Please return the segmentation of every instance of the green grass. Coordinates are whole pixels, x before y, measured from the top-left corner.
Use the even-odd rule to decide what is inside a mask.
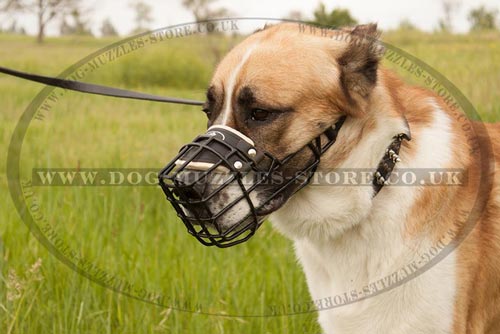
[[[108,272],[149,291],[168,295],[201,307],[203,312],[219,313],[215,316],[174,311],[129,298],[104,288],[79,275],[57,260],[32,236],[16,212],[7,188],[4,153],[1,160],[0,183],[0,260],[0,333],[320,333],[315,314],[275,317],[228,317],[223,314],[269,314],[271,305],[305,302],[309,300],[305,279],[294,257],[291,243],[266,224],[250,242],[225,250],[204,247],[188,235],[157,187],[58,187],[36,188],[36,196],[51,226],[65,242],[81,256]],[[23,179],[28,179],[33,167],[144,167],[160,168],[171,159],[179,147],[205,129],[205,119],[197,107],[170,105],[67,93],[42,122],[35,122],[30,127],[23,145],[21,172]],[[466,36],[408,34],[390,33],[385,40],[424,60],[456,84],[471,101],[485,120],[497,120],[500,114],[500,46],[498,34]],[[173,41],[176,51],[168,44],[145,50],[144,59],[133,53],[120,59],[104,70],[93,73],[89,81],[139,89],[152,93],[203,99],[203,90],[217,58],[205,50],[208,43],[197,38]],[[0,64],[39,73],[56,74],[73,63],[110,42],[91,39],[49,39],[45,45],[35,45],[31,39],[0,35]],[[15,125],[27,105],[41,89],[40,85],[0,76],[0,141],[5,152]],[[188,85],[182,81],[184,70],[193,74]],[[222,49],[226,50],[234,41],[224,39]],[[41,266],[33,265],[41,258]]]
[[[500,114],[500,94],[497,89],[500,85],[500,32],[482,33],[456,36],[445,34],[425,34],[416,32],[407,34],[397,33],[389,33],[383,36],[384,40],[410,53],[431,66],[458,87],[474,106],[483,120],[488,121],[498,121]]]

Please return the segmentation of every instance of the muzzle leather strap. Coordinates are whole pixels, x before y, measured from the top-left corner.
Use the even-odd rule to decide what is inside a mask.
[[[219,166],[219,170],[225,169],[229,172],[248,172],[251,168],[256,166],[263,157],[264,153],[257,149],[254,145],[253,141],[240,132],[227,126],[216,125],[209,128],[206,133],[199,136],[193,140],[193,144],[198,145],[193,149],[189,150],[179,159],[175,162],[179,167],[189,161],[186,167],[191,169],[200,170],[200,171],[209,169],[220,162],[222,156],[226,160],[224,166]],[[198,147],[205,147],[206,149],[199,150]]]
[[[403,139],[410,140],[410,138],[405,133],[400,133],[394,137],[392,143],[388,147],[378,166],[373,178],[373,187],[374,191],[373,198],[377,195],[384,185],[388,185],[390,176],[397,162],[401,161],[399,154],[401,143]]]

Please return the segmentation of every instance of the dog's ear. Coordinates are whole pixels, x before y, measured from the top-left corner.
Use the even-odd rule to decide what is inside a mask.
[[[367,98],[375,85],[377,80],[377,71],[379,63],[384,51],[383,47],[378,42],[379,32],[376,24],[368,24],[366,25],[359,25],[347,31],[343,31],[346,36],[348,43],[345,50],[337,60],[340,68],[340,82],[343,90],[349,102],[358,104]]]

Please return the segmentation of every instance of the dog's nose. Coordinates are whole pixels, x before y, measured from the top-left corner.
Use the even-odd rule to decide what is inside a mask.
[[[210,217],[206,202],[203,198],[205,189],[201,182],[196,182],[193,172],[184,171],[176,176],[175,182],[177,185],[173,191],[174,196],[178,199],[179,203],[184,210],[185,217],[194,225],[198,225],[198,220],[201,219]]]
[[[183,188],[182,192],[185,197],[190,201],[198,201],[202,199],[202,195],[194,188],[196,187],[188,187],[184,189]]]
[[[205,181],[202,177],[198,171],[183,171],[177,175],[175,181],[178,186],[176,190],[180,196],[191,202],[199,201],[202,200],[206,187]]]

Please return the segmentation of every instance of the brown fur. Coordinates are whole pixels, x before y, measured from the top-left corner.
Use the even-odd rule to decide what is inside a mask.
[[[411,142],[403,142],[400,153],[403,160],[411,160],[420,142],[419,134],[433,123],[432,106],[427,101],[432,97],[452,121],[454,159],[449,167],[463,167],[467,176],[466,187],[437,186],[425,188],[415,202],[410,216],[404,224],[407,238],[417,238],[422,235],[430,236],[435,243],[446,236],[449,242],[455,235],[459,237],[472,229],[457,249],[457,290],[454,325],[454,334],[500,333],[500,199],[500,184],[492,162],[500,160],[500,125],[469,125],[469,129],[463,129],[470,121],[457,117],[457,113],[450,110],[441,98],[426,89],[407,85],[391,72],[377,67],[381,53],[368,38],[378,37],[374,25],[334,32],[311,28],[301,32],[296,24],[283,24],[265,29],[252,35],[234,49],[217,68],[211,84],[220,100],[224,94],[222,88],[247,50],[257,43],[260,47],[244,65],[238,78],[232,100],[242,86],[250,87],[256,99],[255,106],[265,103],[279,110],[288,108],[292,111],[281,113],[276,121],[268,124],[254,125],[242,116],[245,112],[237,108],[227,124],[249,136],[261,147],[279,157],[295,152],[323,131],[343,114],[349,116],[335,146],[330,149],[322,166],[330,169],[345,159],[362,138],[374,131],[381,116],[408,124],[412,135]],[[477,203],[475,225],[456,225],[463,220],[461,209],[470,209]],[[361,43],[352,36],[348,39],[338,38],[353,31],[361,34]],[[223,103],[219,102],[210,122],[216,121]]]

